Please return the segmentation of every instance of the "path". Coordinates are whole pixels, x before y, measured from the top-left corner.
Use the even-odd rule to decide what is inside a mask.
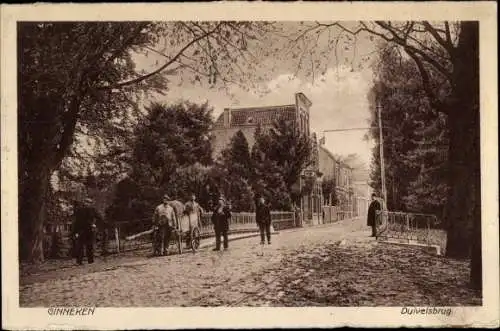
[[[292,251],[306,249],[315,245],[321,245],[338,240],[347,233],[360,229],[360,222],[346,220],[335,224],[283,231],[273,237],[273,245],[266,245],[264,258],[257,255],[260,251],[259,238],[255,237],[231,242],[229,251],[213,252],[208,248],[194,254],[187,252],[181,255],[173,255],[166,257],[147,258],[147,252],[141,253],[137,256],[110,258],[106,261],[99,260],[93,265],[86,265],[79,267],[69,267],[65,270],[52,271],[45,274],[29,275],[21,278],[20,299],[21,306],[77,305],[115,306],[170,306],[197,305],[198,299],[230,284],[241,284],[250,279],[271,268],[279,268],[282,259]]]
[[[284,231],[273,237],[273,245],[265,245],[264,256],[259,256],[261,249],[258,236],[231,242],[229,251],[212,252],[209,248],[198,252],[164,257],[126,256],[98,262],[93,266],[70,267],[65,271],[56,271],[23,277],[20,292],[20,307],[55,306],[79,306],[83,305],[115,307],[224,306],[437,306],[480,305],[482,300],[467,288],[468,274],[468,263],[431,255],[420,250],[406,247],[379,244],[372,238],[362,219],[342,221],[334,224]]]

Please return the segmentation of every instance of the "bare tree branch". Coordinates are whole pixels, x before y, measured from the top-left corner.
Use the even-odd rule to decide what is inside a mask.
[[[356,35],[363,31],[367,31],[365,27],[363,26],[355,30],[352,30],[347,28],[338,22],[333,22],[335,23],[326,24],[322,23],[318,23],[317,22],[318,26],[332,27],[337,27],[344,31],[345,32],[347,32],[352,35]]]
[[[119,88],[130,85],[138,83],[147,79],[157,74],[162,71],[173,63],[190,47],[195,43],[207,37],[215,32],[221,23],[219,23],[215,28],[202,35],[199,36],[193,39],[177,52],[172,58],[159,68],[148,74],[141,76],[137,78],[118,83],[113,85],[105,86],[100,87],[99,89],[112,89]]]
[[[439,72],[446,77],[451,81],[452,80],[451,73],[442,65],[423,51],[416,48],[408,44],[407,40],[403,39],[397,32],[399,31],[393,29],[393,27],[382,21],[376,21],[377,25],[390,32],[393,38],[389,38],[385,36],[383,38],[388,41],[391,41],[397,43],[401,46],[407,51],[416,54],[420,55],[422,58]]]
[[[407,51],[408,55],[413,59],[416,64],[422,79],[422,85],[432,107],[438,111],[447,114],[448,110],[445,104],[438,99],[437,95],[433,91],[430,78],[427,71],[424,66],[422,62],[416,54],[412,51]]]
[[[444,23],[445,27],[445,31],[446,39],[447,43],[453,46],[450,30],[449,24],[448,21],[445,21]]]
[[[311,26],[307,29],[301,32],[297,37],[293,39],[293,42],[297,42],[298,40],[302,38],[308,33],[311,31],[315,30],[315,29],[319,28],[320,24],[317,22],[316,21],[316,25]]]
[[[427,21],[423,21],[422,23],[426,29],[434,38],[437,42],[451,54],[453,51],[453,46],[450,42],[449,44],[445,39],[444,40],[435,28]]]

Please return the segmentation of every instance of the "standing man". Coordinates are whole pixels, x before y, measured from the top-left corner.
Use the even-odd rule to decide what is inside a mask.
[[[157,206],[154,212],[152,221],[154,230],[153,235],[153,245],[154,255],[167,255],[171,233],[172,227],[176,224],[177,220],[176,217],[177,217],[173,207],[169,204],[170,198],[166,193],[163,197],[163,203]]]
[[[195,215],[197,216],[197,220],[200,221],[201,219],[202,214],[204,213],[204,209],[197,203],[195,194],[191,194],[191,200],[189,200],[186,204],[186,210],[188,214],[191,218],[194,214]]]
[[[376,199],[376,195],[374,192],[372,195],[372,200],[369,206],[368,213],[367,221],[367,225],[372,227],[372,232],[371,237],[376,237],[376,212],[381,210],[381,206],[380,202]]]
[[[219,251],[221,243],[221,236],[223,236],[224,243],[223,244],[226,251],[228,248],[228,236],[229,222],[231,217],[231,213],[230,209],[227,205],[223,197],[219,197],[218,203],[214,209],[212,217],[212,222],[214,226],[216,241],[216,246],[212,251]]]
[[[83,262],[84,250],[85,247],[86,256],[89,264],[94,263],[94,244],[97,227],[97,222],[101,223],[102,219],[96,209],[92,207],[93,201],[89,198],[85,198],[83,206],[75,206],[74,216],[74,220],[72,228],[72,235],[75,240],[75,245],[76,261],[80,266]]]
[[[270,230],[271,222],[271,217],[270,210],[269,206],[265,200],[264,197],[260,197],[257,202],[256,209],[256,221],[259,227],[261,240],[261,245],[265,244],[265,237],[267,237],[268,244],[271,244],[271,234]]]
[[[302,227],[302,215],[300,207],[297,205],[294,206],[295,220],[295,226],[298,227]]]

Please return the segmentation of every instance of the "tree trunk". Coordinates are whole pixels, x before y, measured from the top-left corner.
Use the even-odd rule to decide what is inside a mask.
[[[50,176],[51,172],[50,168],[42,164],[33,167],[27,171],[25,180],[20,184],[19,203],[19,256],[20,260],[31,262],[43,262],[44,258],[43,249],[43,245],[44,233],[43,229],[45,217],[45,203],[47,191],[50,184]]]
[[[447,202],[447,206],[448,210],[447,214],[448,236],[446,252],[448,256],[456,258],[469,258],[472,239],[472,228],[475,222],[477,202],[477,193],[479,193],[479,187],[477,181],[479,172],[476,168],[479,161],[477,154],[480,145],[476,141],[477,134],[473,133],[479,128],[473,128],[474,124],[473,114],[466,114],[472,112],[463,105],[459,116],[454,115],[450,122],[450,149],[449,153],[450,171],[449,175],[450,187]]]
[[[450,149],[449,153],[450,171],[449,175],[450,187],[447,204],[447,223],[448,227],[447,256],[457,258],[466,258],[471,257],[471,285],[476,288],[481,289],[482,268],[481,257],[481,208],[480,181],[480,133],[479,92],[479,26],[477,22],[462,22],[458,45],[453,58],[453,97],[448,119],[450,131]]]

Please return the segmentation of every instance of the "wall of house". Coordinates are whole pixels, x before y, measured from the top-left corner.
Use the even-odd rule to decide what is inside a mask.
[[[336,162],[331,156],[324,148],[320,147],[318,152],[319,166],[319,171],[323,174],[323,178],[334,178],[335,176],[335,164]]]

